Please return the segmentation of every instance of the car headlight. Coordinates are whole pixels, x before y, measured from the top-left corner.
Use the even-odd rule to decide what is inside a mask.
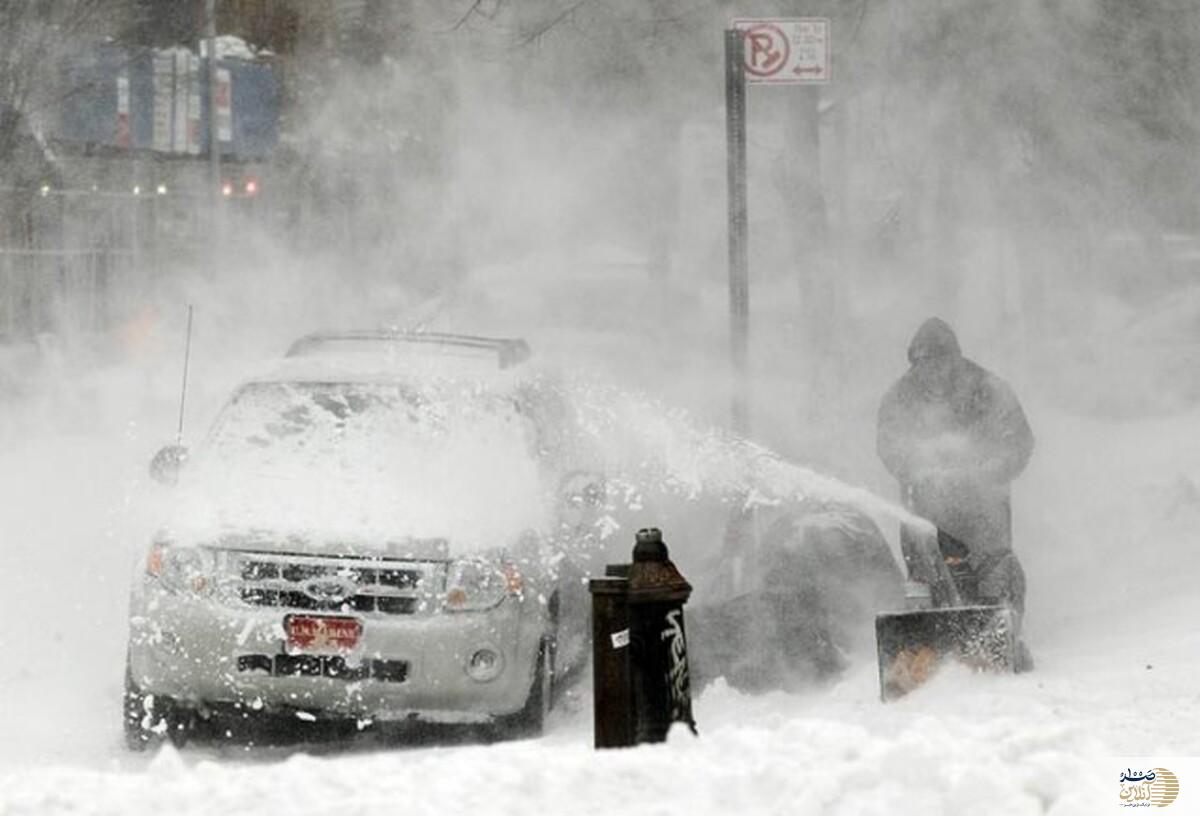
[[[206,548],[186,546],[179,546],[160,540],[153,543],[147,562],[147,572],[157,578],[171,592],[205,595],[212,591],[215,581],[216,566],[214,554]]]
[[[487,610],[496,606],[510,594],[519,595],[523,588],[523,582],[514,565],[505,563],[501,564],[484,560],[464,560],[451,563],[443,605],[444,609],[454,612]]]

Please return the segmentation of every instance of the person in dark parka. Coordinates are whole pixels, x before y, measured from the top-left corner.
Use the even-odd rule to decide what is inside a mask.
[[[1033,450],[1034,437],[1016,395],[1005,381],[963,356],[953,329],[939,318],[930,318],[921,325],[907,350],[911,367],[885,394],[878,413],[877,452],[885,466],[899,482],[904,506],[936,525],[945,539],[966,547],[968,561],[978,581],[975,600],[982,603],[1009,603],[1020,616],[1024,610],[1025,580],[1023,570],[1012,549],[1010,483],[1022,472]]]

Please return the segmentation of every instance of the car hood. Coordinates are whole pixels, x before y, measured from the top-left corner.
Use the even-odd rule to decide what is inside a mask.
[[[405,559],[423,561],[441,561],[450,559],[452,548],[448,539],[440,538],[384,537],[364,537],[357,531],[318,530],[290,528],[238,528],[229,526],[190,531],[189,539],[225,550],[248,552],[325,556]],[[490,553],[479,550],[475,555],[486,555]]]

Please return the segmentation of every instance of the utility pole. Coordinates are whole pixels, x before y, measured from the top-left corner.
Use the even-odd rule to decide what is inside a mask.
[[[217,264],[217,249],[220,244],[222,189],[220,143],[220,133],[217,111],[218,82],[217,75],[216,22],[216,0],[205,0],[205,38],[207,42],[207,78],[209,103],[208,111],[209,161],[209,186],[211,210],[210,241],[212,274],[216,272]]]
[[[733,374],[732,393],[732,427],[736,434],[747,435],[749,431],[749,386],[748,363],[749,306],[746,115],[746,88],[743,58],[743,32],[735,28],[726,29],[724,42],[726,95],[729,282],[730,326],[730,349]]]

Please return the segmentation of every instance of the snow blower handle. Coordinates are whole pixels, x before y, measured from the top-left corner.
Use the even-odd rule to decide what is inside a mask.
[[[955,581],[946,564],[939,544],[940,532],[931,525],[905,525],[901,535],[901,548],[909,580],[926,584],[930,589],[931,599],[934,607],[954,607],[962,605],[963,600]]]

